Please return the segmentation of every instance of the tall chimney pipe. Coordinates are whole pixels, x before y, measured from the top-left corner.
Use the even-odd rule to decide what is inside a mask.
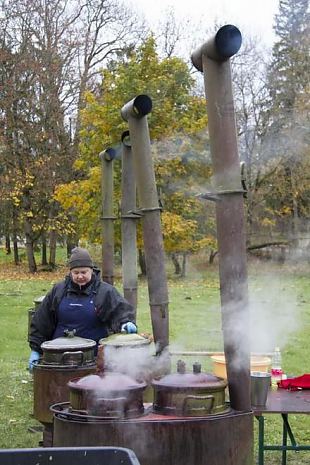
[[[122,266],[123,288],[124,297],[132,304],[136,311],[137,306],[137,290],[138,286],[137,269],[137,251],[136,228],[136,222],[140,217],[134,213],[136,210],[136,185],[129,130],[122,133],[122,175],[121,184],[122,188],[121,211],[122,250]]]
[[[219,266],[223,337],[231,406],[236,410],[250,411],[250,362],[248,297],[246,243],[243,204],[243,190],[241,186],[240,165],[238,152],[234,105],[233,101],[231,71],[229,58],[239,51],[242,39],[240,31],[234,25],[226,25],[219,29],[214,37],[197,49],[192,55],[192,61],[195,67],[204,74],[205,89],[207,101],[210,144],[214,175],[215,190],[217,199],[216,206],[217,232],[219,255]]]
[[[169,344],[168,292],[165,265],[165,256],[164,251],[160,217],[160,210],[157,193],[154,170],[152,160],[148,124],[146,115],[152,110],[152,100],[146,95],[139,95],[122,107],[121,114],[124,120],[128,121],[134,161],[134,166],[136,178],[140,210],[142,215],[142,224],[144,245],[152,325],[153,332],[157,353],[161,353]]]
[[[101,160],[102,174],[101,179],[102,201],[102,218],[101,216],[102,223],[102,280],[113,285],[114,281],[114,223],[115,217],[113,214],[113,160],[116,154],[115,150],[113,148],[109,148],[99,154]]]

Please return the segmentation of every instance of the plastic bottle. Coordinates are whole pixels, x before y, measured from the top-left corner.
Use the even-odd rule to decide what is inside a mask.
[[[272,386],[277,387],[277,382],[281,380],[283,375],[282,364],[282,359],[281,352],[279,347],[276,347],[272,358],[271,373],[271,380]]]

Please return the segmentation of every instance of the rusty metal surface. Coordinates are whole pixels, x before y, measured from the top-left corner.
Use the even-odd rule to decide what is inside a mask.
[[[216,61],[221,62],[226,60],[237,53],[240,48],[242,41],[242,37],[239,29],[232,25],[224,25],[217,31],[215,35],[193,52],[191,58],[193,64],[199,71],[203,71],[202,55],[206,55]]]
[[[217,195],[216,208],[217,232],[219,260],[220,286],[223,336],[231,405],[236,410],[250,410],[250,366],[249,327],[246,242],[240,167],[238,152],[235,116],[232,88],[230,61],[225,55],[217,62],[218,57],[213,53],[206,54],[203,47],[198,52],[201,62],[201,68],[196,55],[193,64],[203,71],[205,87],[208,105],[208,122],[214,178],[214,190]],[[213,38],[211,51],[219,45]],[[229,42],[220,44],[223,50]],[[206,45],[206,51],[210,50],[210,46]]]
[[[252,437],[253,433],[253,413],[232,413],[227,415],[204,418],[180,418],[157,415],[151,413],[133,420],[97,422],[91,423],[84,422],[68,421],[60,415],[55,417],[54,424],[54,447],[60,447],[107,445],[131,448],[136,453],[141,465],[253,465]]]
[[[134,172],[133,157],[131,147],[128,143],[123,142],[122,159],[122,172],[121,185],[122,183],[121,216],[122,246],[122,267],[123,289],[124,296],[136,311],[137,305],[138,272],[137,270],[137,249],[136,224],[138,216],[133,214],[136,209],[136,185]],[[129,135],[129,131],[125,132]]]
[[[289,413],[310,414],[310,390],[306,390],[290,391],[283,389],[277,389],[275,390],[269,390],[267,400],[266,406],[262,407],[253,407],[254,414],[257,415],[272,413],[282,413],[291,414]]]
[[[102,280],[113,285],[114,281],[114,231],[113,200],[113,159],[107,159],[105,155],[106,152],[101,152],[100,155],[102,171],[101,183],[102,195],[102,270]]]
[[[165,257],[162,232],[161,227],[160,210],[157,193],[153,163],[151,155],[151,151],[148,124],[146,116],[140,117],[131,117],[128,118],[129,128],[134,159],[134,166],[138,192],[139,201],[139,205],[142,215],[142,224],[148,286],[153,334],[156,347],[158,353],[162,352],[164,348],[168,346],[169,342],[168,294],[167,280],[165,266]]]
[[[73,368],[57,368],[53,369],[42,366],[35,366],[33,372],[33,414],[35,419],[42,423],[53,423],[53,416],[49,409],[50,405],[59,402],[69,401],[69,389],[67,384],[71,379],[84,376],[96,372],[96,366],[95,362],[92,366]]]

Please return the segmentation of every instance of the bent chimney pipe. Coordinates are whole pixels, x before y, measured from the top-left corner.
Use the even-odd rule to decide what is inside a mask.
[[[139,210],[142,216],[142,225],[150,305],[153,334],[156,347],[157,354],[161,353],[169,344],[168,292],[165,265],[165,257],[163,243],[163,238],[161,229],[160,210],[157,193],[154,170],[151,154],[150,139],[147,119],[146,115],[152,110],[152,100],[146,95],[139,95],[123,106],[121,113],[122,117],[128,122],[132,147],[139,202]]]
[[[101,160],[102,174],[101,178],[102,200],[102,218],[101,216],[102,224],[102,280],[113,285],[114,279],[114,223],[115,217],[113,214],[113,159],[115,158],[116,152],[113,148],[109,148],[99,154]]]
[[[197,69],[203,72],[207,102],[209,135],[216,196],[216,210],[221,302],[223,335],[231,406],[236,410],[250,411],[250,364],[249,331],[248,293],[247,282],[247,265],[243,199],[244,191],[241,184],[240,167],[238,152],[230,62],[229,58],[239,51],[242,39],[240,31],[234,25],[226,25],[219,29],[215,35],[192,54],[192,62]]]
[[[139,217],[134,213],[136,210],[136,186],[130,136],[129,131],[124,131],[121,137],[122,145],[122,173],[121,184],[122,188],[121,211],[122,250],[122,266],[123,288],[124,297],[132,304],[136,311],[137,306],[137,289],[138,285],[137,270],[137,250],[136,227],[136,222]]]

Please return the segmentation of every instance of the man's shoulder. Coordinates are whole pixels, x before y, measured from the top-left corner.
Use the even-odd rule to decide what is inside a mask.
[[[69,286],[70,282],[70,280],[66,278],[69,278],[67,277],[64,279],[55,283],[51,291],[54,295],[62,292]]]

